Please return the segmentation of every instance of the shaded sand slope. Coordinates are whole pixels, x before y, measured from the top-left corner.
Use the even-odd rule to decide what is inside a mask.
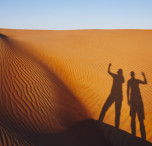
[[[20,137],[19,137],[10,131],[9,132],[7,131],[1,126],[0,129],[0,145],[3,146],[10,146],[8,145],[13,146],[11,145],[15,146],[19,146],[17,145],[22,146],[28,145],[27,146],[31,144],[29,143]]]
[[[30,57],[28,53],[19,50],[14,45],[11,40],[2,38],[0,40],[0,56],[1,60],[0,63],[1,67],[0,74],[1,79],[0,86],[0,98],[1,96],[0,105],[0,116],[1,114],[0,122],[3,127],[6,131],[10,131],[16,135],[20,136],[26,139],[30,139],[30,134],[35,135],[33,134],[58,132],[67,128],[72,124],[81,120],[85,119],[89,116],[82,105],[78,102],[76,98],[53,73],[42,64],[38,60],[33,57]]]
[[[112,79],[107,72],[108,64],[112,62],[112,72],[116,72],[118,68],[122,68],[124,73],[125,81],[123,88],[124,93],[121,114],[120,125],[120,129],[130,132],[130,124],[129,107],[127,103],[126,91],[127,81],[130,77],[130,71],[135,71],[137,78],[142,79],[141,71],[145,72],[148,83],[147,85],[141,85],[141,92],[143,100],[145,112],[145,123],[147,139],[148,141],[152,142],[152,96],[151,98],[152,87],[151,83],[152,77],[152,68],[151,64],[152,60],[152,30],[85,30],[63,31],[51,31],[29,30],[14,30],[0,29],[0,33],[4,34],[10,38],[14,45],[19,50],[25,51],[32,55],[32,59],[27,58],[26,55],[24,57],[28,59],[20,59],[22,56],[16,57],[20,62],[19,64],[24,64],[27,69],[21,70],[20,72],[27,72],[30,70],[28,74],[24,76],[24,73],[22,73],[24,78],[30,77],[28,88],[39,88],[42,95],[43,94],[47,94],[44,100],[37,98],[35,98],[47,106],[47,102],[51,103],[53,108],[48,108],[47,112],[51,115],[56,111],[60,110],[48,120],[53,122],[61,118],[61,123],[65,120],[72,124],[75,121],[90,117],[96,119],[98,119],[101,109],[109,94],[111,89]],[[64,90],[64,93],[69,92],[67,96],[74,101],[75,109],[71,103],[69,106],[71,108],[65,108],[67,104],[71,102],[66,102],[60,101],[62,94],[60,95],[53,93],[57,91],[58,85],[52,85],[52,83],[56,83],[50,76],[51,72],[47,73],[40,63],[55,75],[57,82],[62,83],[61,89]],[[60,126],[63,124],[55,124],[52,128],[50,123],[41,122],[40,126],[34,126],[42,128],[40,130],[36,129],[32,131],[40,131],[46,129],[51,132],[56,131],[62,131],[64,126]],[[115,112],[114,105],[112,105],[106,114],[104,122],[114,126],[114,122]],[[138,120],[136,118],[137,128],[137,136],[140,136],[140,132]],[[59,107],[57,106],[62,104],[62,108],[66,110],[62,115]],[[35,91],[30,93],[29,97],[34,96],[38,93]],[[66,114],[69,109],[75,113],[66,115]],[[26,86],[27,83],[22,83],[25,87],[19,88],[25,90]],[[2,114],[6,108],[3,102]],[[11,86],[13,94],[18,94]],[[36,63],[33,58],[39,59],[39,63]],[[35,100],[33,100],[32,106],[36,106]],[[11,115],[2,115],[7,119]],[[75,120],[72,121],[71,115],[73,115]],[[37,116],[42,115],[35,111]],[[35,86],[31,83],[36,81]],[[31,71],[33,80],[31,81]],[[31,114],[26,114],[28,118]],[[7,49],[12,47],[3,47]],[[4,43],[2,44],[8,45],[8,43]],[[12,62],[2,58],[8,62]],[[31,65],[30,67],[26,67],[27,65]],[[42,72],[40,76],[38,72]],[[73,99],[69,94],[72,94]],[[75,118],[74,114],[78,115]],[[37,96],[40,96],[39,92]],[[36,120],[36,117],[32,118]],[[44,88],[41,87],[43,84]],[[51,109],[52,112],[48,111]],[[15,119],[13,120],[16,124]],[[13,81],[13,76],[11,78]],[[26,64],[24,60],[26,60]]]
[[[139,138],[127,133],[127,132],[120,130],[117,129],[109,125],[95,120],[89,119],[87,120],[86,120],[79,122],[71,127],[67,130],[63,132],[56,134],[43,134],[31,136],[31,143],[36,144],[34,145],[44,146],[42,145],[48,146],[52,145],[59,146],[104,146],[151,146],[152,144],[140,138]]]
[[[142,146],[151,146],[152,144],[143,140],[143,139],[133,136],[122,130],[117,129],[112,126],[109,125],[95,120],[90,119],[78,123],[76,124],[67,131],[65,133],[61,133],[63,134],[63,137],[67,136],[67,141],[69,144],[69,146],[74,144],[75,142],[75,146],[78,145],[85,145],[92,146],[92,145],[99,146],[97,145],[106,146],[137,146],[135,145]],[[71,133],[71,137],[69,136]],[[70,140],[68,139],[71,138]],[[65,137],[64,139],[66,139]]]

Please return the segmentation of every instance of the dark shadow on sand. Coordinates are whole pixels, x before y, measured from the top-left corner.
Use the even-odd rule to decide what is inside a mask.
[[[144,139],[146,139],[146,135],[144,122],[145,116],[144,109],[144,105],[143,103],[141,94],[139,86],[141,84],[147,84],[147,81],[144,73],[142,73],[143,77],[144,77],[144,81],[140,80],[135,78],[135,73],[133,71],[129,74],[131,75],[131,79],[129,81],[128,79],[127,88],[127,92],[128,104],[130,107],[131,124],[131,130],[133,135],[136,135],[136,124],[135,120],[136,118],[136,114],[138,115],[139,123],[140,123],[140,127],[141,137]]]
[[[120,118],[121,109],[122,103],[122,85],[124,82],[123,72],[122,69],[119,69],[117,72],[117,74],[112,73],[110,69],[111,68],[111,64],[109,64],[108,71],[109,75],[111,75],[113,79],[113,83],[112,87],[111,92],[104,105],[103,106],[102,110],[100,114],[99,119],[100,121],[104,121],[103,120],[107,111],[112,104],[115,103],[115,127],[118,128],[119,128]]]
[[[143,146],[151,146],[152,144],[144,140],[126,132],[109,125],[102,122],[91,119],[89,119],[77,123],[73,126],[67,130],[63,132],[56,134],[49,134],[33,135],[29,136],[31,137],[30,142],[31,143],[35,145],[44,146],[42,145],[48,146],[52,145],[57,146],[115,146],[113,145],[122,146],[127,146],[125,145],[132,146],[136,146],[134,145]]]

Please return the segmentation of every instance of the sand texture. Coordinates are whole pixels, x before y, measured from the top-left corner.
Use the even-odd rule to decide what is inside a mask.
[[[130,109],[127,103],[127,82],[130,78],[130,71],[135,71],[136,77],[142,80],[144,79],[140,72],[144,72],[146,76],[148,84],[140,86],[141,93],[144,106],[145,119],[144,121],[146,132],[146,140],[152,142],[152,85],[152,30],[72,30],[58,31],[36,30],[22,30],[0,29],[0,33],[6,36],[0,36],[0,120],[0,126],[4,128],[7,132],[11,131],[14,135],[14,139],[18,139],[18,135],[30,141],[30,135],[62,132],[74,124],[80,121],[91,118],[98,120],[102,108],[110,92],[112,84],[112,79],[107,72],[109,63],[112,63],[111,70],[112,72],[116,73],[119,68],[122,68],[125,80],[123,87],[123,97],[120,121],[120,128],[126,132],[131,133],[131,129],[130,125],[131,121],[130,115]],[[103,122],[114,126],[115,112],[114,103],[109,109],[106,114]],[[141,138],[138,118],[136,116],[136,135]],[[24,145],[24,139],[22,142]]]

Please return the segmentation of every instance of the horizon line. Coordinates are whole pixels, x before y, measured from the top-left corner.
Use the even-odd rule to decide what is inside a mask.
[[[103,28],[96,29],[92,28],[88,29],[36,29],[22,28],[17,29],[15,28],[0,28],[1,29],[15,30],[36,30],[49,31],[68,31],[81,30],[152,30],[152,29],[148,29],[138,28],[113,28],[109,29],[107,28],[105,29],[106,28],[101,29]]]

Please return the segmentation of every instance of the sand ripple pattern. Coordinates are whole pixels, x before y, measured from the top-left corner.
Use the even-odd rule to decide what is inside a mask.
[[[83,107],[77,100],[74,96],[60,80],[47,68],[40,63],[37,59],[33,58],[28,54],[19,50],[14,45],[9,39],[0,39],[0,68],[1,66],[0,75],[1,79],[0,86],[0,116],[1,114],[0,123],[3,125],[5,125],[6,129],[13,131],[17,135],[19,135],[29,141],[30,141],[30,136],[34,136],[34,134],[52,133],[61,131],[67,128],[76,122],[87,118],[88,114]]]
[[[26,146],[24,145],[29,146],[32,144],[26,142],[25,140],[20,138],[20,137],[15,136],[14,133],[9,132],[7,131],[2,127],[0,127],[0,145],[3,146]]]

